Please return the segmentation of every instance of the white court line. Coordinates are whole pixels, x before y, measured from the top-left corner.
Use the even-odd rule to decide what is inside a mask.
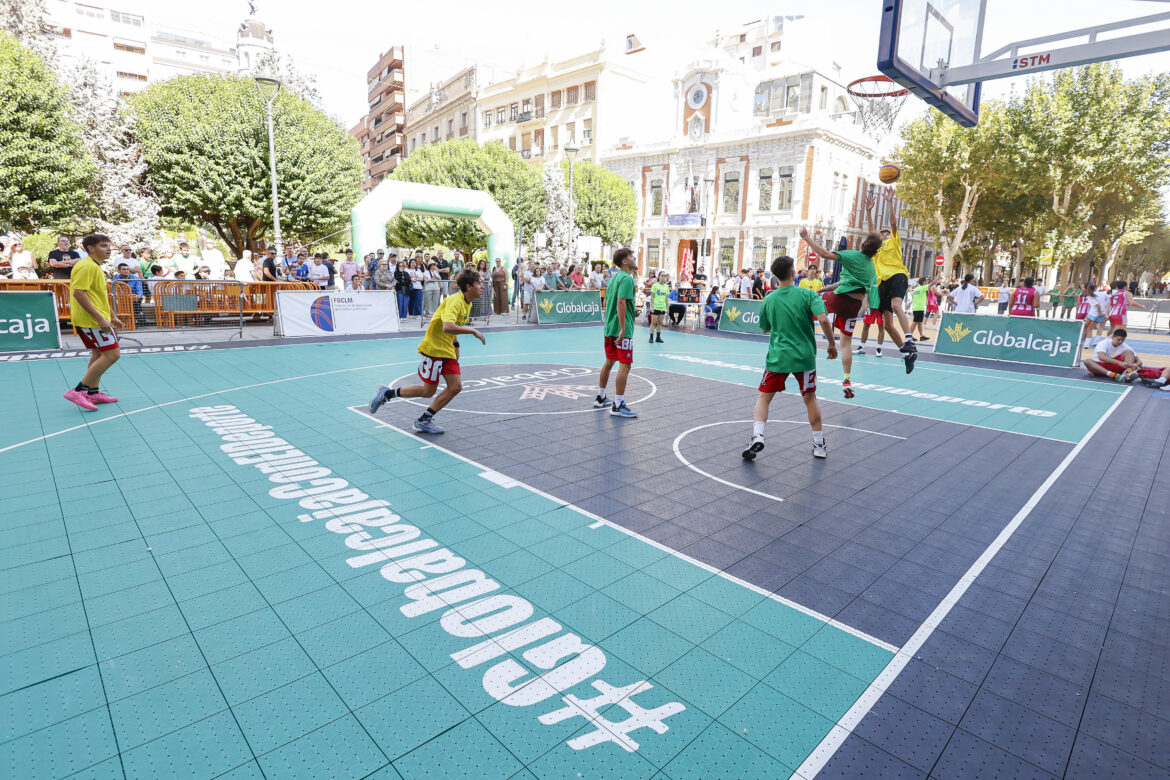
[[[962,422],[941,417],[934,417],[895,410],[883,409],[879,407],[827,398],[818,394],[818,402],[824,402],[844,405],[854,409],[867,409],[874,412],[888,413],[974,428],[978,428],[997,432],[1056,442],[1067,445],[1074,443],[1067,440],[1035,434],[976,424]],[[652,366],[645,366],[644,368],[702,380],[714,381],[741,387],[757,387],[756,382],[737,382],[725,379],[699,376]],[[818,381],[839,384],[841,380],[823,378],[819,377]],[[864,392],[863,388],[857,392]]]
[[[169,406],[227,393],[334,374],[413,364],[413,360],[408,360],[321,372],[224,389],[191,396],[105,417],[101,417],[82,424],[63,429],[38,437],[0,448],[0,454],[26,445],[35,443],[67,433],[87,428],[94,425]],[[494,358],[515,358],[515,355],[507,354],[473,356],[466,361]],[[599,350],[558,352],[557,355],[597,354]],[[163,355],[192,354],[207,355],[207,351],[196,353],[157,353]],[[153,353],[141,357],[154,357]],[[289,345],[269,345],[274,346],[291,346]]]
[[[513,480],[516,485],[574,511],[594,521],[590,528],[605,525],[648,544],[658,549],[767,598],[778,602],[892,653],[898,653],[898,647],[807,607],[766,590],[649,538],[625,528],[595,514],[519,480]],[[437,444],[431,444],[432,447],[487,473],[498,473],[493,469]],[[355,413],[374,420],[380,425],[402,435],[415,436],[409,432],[370,416],[366,407],[345,407]]]
[[[730,420],[700,425],[682,432],[673,440],[672,447],[676,458],[691,470],[707,478],[736,489],[770,499],[779,502],[784,502],[783,498],[759,491],[718,477],[697,467],[684,457],[681,452],[680,442],[689,434],[699,430],[720,425],[735,424],[750,424],[754,420]],[[865,433],[893,438],[904,441],[906,437],[862,429],[849,426],[822,424],[826,427],[854,430]],[[770,423],[804,425],[808,421],[769,420]]]
[[[1020,383],[1035,384],[1067,390],[1111,394],[1117,394],[1112,390],[1074,384],[1063,384],[1064,382],[1075,383],[1081,381],[1067,377],[1045,377],[1044,375],[1027,372],[1014,372],[1001,369],[965,367],[970,371],[957,371],[918,362],[914,371],[924,371],[934,373],[943,373]],[[704,352],[697,350],[688,350],[689,354],[722,357],[734,357],[763,358],[763,353]],[[890,360],[866,354],[854,354],[854,358],[863,357],[872,357],[876,361],[867,365],[881,366],[888,361],[890,368],[902,368],[901,363],[894,364],[893,360],[902,360],[891,355]],[[1035,380],[1019,378],[1018,373],[1039,378]],[[978,373],[980,371],[996,371],[997,375]],[[1058,380],[1055,384],[1052,380]]]
[[[604,410],[605,407],[543,412],[517,410],[500,412],[494,411],[463,409],[450,406],[445,406],[444,411],[475,414],[510,416],[531,416],[560,415],[580,413],[594,413]],[[651,380],[631,372],[629,376],[644,381],[650,385],[650,392],[641,398],[630,402],[640,404],[648,400],[656,394],[658,390],[657,385]],[[478,388],[472,389],[465,392],[475,392],[522,387],[521,383],[513,385],[502,385],[498,387]],[[426,409],[430,405],[410,398],[397,398],[400,400]],[[410,373],[397,377],[387,385],[392,387],[398,381],[417,374]],[[542,379],[542,383],[552,383],[552,380]]]
[[[818,774],[900,673],[913,658],[994,557],[1002,548],[1132,389],[1127,387],[1108,410],[1066,456],[974,563],[862,694],[795,772],[797,776],[810,780]]]

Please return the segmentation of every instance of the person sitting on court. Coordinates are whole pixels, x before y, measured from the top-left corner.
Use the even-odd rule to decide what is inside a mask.
[[[455,281],[461,293],[447,296],[438,306],[431,318],[426,332],[418,348],[421,358],[417,374],[422,384],[406,386],[392,389],[385,385],[380,386],[368,405],[371,416],[385,403],[396,398],[433,398],[441,375],[446,387],[413,424],[414,431],[431,434],[441,434],[445,430],[433,422],[434,416],[462,391],[462,386],[457,335],[468,334],[486,344],[486,339],[480,331],[467,325],[473,301],[483,295],[483,281],[475,270],[465,268],[459,273]]]
[[[1089,373],[1098,376],[1104,376],[1119,382],[1133,382],[1139,377],[1137,372],[1142,366],[1141,360],[1126,341],[1127,331],[1118,327],[1109,337],[1099,340],[1094,349],[1094,358],[1084,360],[1084,364]]]
[[[682,282],[676,282],[668,297],[670,302],[668,308],[668,315],[672,325],[677,326],[681,325],[685,318],[686,312],[686,305],[678,302],[679,298],[678,291]]]
[[[1160,371],[1157,377],[1145,377],[1141,378],[1141,383],[1149,387],[1163,391],[1170,391],[1170,365]],[[1147,368],[1146,371],[1152,371]]]

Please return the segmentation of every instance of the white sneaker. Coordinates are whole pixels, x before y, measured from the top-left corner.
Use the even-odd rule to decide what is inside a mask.
[[[875,352],[875,356],[881,357],[882,355],[882,347],[878,346],[880,347],[877,347]]]
[[[858,344],[855,346],[854,353],[857,354],[864,354],[865,350],[863,344]]]
[[[827,458],[827,443],[823,440],[819,445],[814,440],[812,452],[814,458],[823,459]]]
[[[754,434],[748,447],[741,454],[742,458],[750,461],[754,459],[758,453],[764,449],[764,438],[762,435]]]

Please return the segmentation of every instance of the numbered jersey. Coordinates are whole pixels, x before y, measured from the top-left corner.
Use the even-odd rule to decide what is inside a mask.
[[[1013,291],[1011,298],[1011,307],[1009,313],[1012,316],[1035,316],[1035,308],[1036,292],[1034,288],[1026,287],[1021,287]]]
[[[1125,290],[1117,290],[1110,295],[1110,301],[1109,316],[1112,318],[1123,318],[1127,315],[1129,301]]]

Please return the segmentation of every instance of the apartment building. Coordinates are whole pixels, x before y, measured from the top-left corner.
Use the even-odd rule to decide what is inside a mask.
[[[405,136],[407,140],[407,155],[420,146],[442,140],[463,139],[479,140],[479,105],[477,100],[481,87],[481,81],[490,81],[494,72],[490,66],[473,65],[459,71],[451,77],[442,82],[432,83],[426,93],[408,106],[406,113]]]
[[[394,169],[405,152],[405,131],[406,123],[405,97],[404,52],[402,46],[393,46],[381,55],[367,73],[369,113],[348,132],[360,141],[360,149],[365,165],[363,192],[368,193]]]
[[[273,45],[272,32],[253,16],[244,20],[235,31],[235,41],[214,34],[160,25],[151,20],[141,0],[120,0],[117,5],[69,0],[46,0],[46,20],[59,56],[64,60],[89,59],[107,70],[118,90],[125,95],[139,91],[151,83],[163,81],[175,76],[203,73],[250,73],[255,57]]]
[[[663,132],[669,125],[670,104],[666,79],[641,71],[635,57],[604,47],[562,61],[545,61],[481,88],[478,99],[478,141],[500,141],[533,162],[551,162],[563,159],[566,144],[579,147],[578,158],[598,163],[602,150],[639,136]]]

